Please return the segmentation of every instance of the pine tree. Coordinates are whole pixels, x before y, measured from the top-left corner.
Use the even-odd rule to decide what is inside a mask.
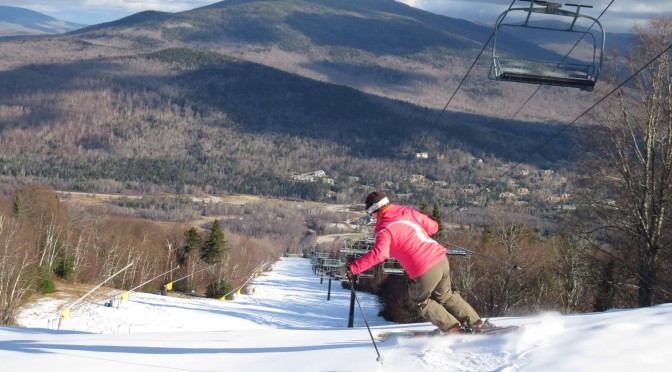
[[[496,230],[494,226],[492,225],[486,225],[483,231],[481,240],[482,244],[486,245],[493,241],[496,235]]]
[[[429,210],[429,206],[427,202],[423,202],[420,207],[419,211],[424,214],[428,216],[430,215]]]
[[[204,262],[209,264],[213,264],[220,261],[224,252],[226,249],[226,243],[227,243],[224,239],[224,234],[222,231],[218,220],[215,220],[212,227],[208,238],[205,243],[202,247],[201,254],[201,258]]]
[[[13,215],[15,216],[19,216],[23,209],[23,203],[21,197],[18,195],[17,195],[13,202],[12,209]]]
[[[431,212],[430,218],[432,219],[440,225],[442,225],[442,220],[440,208],[438,204],[436,202],[433,207],[432,214]]]
[[[442,239],[443,237],[443,232],[444,226],[442,220],[440,208],[438,204],[439,203],[435,203],[433,207],[433,210],[430,216],[430,218],[436,222],[437,222],[438,226],[438,233],[433,236],[437,239]]]
[[[184,232],[185,244],[178,250],[177,255],[177,261],[178,265],[183,266],[187,263],[191,254],[201,247],[202,243],[202,238],[196,229],[193,227]]]

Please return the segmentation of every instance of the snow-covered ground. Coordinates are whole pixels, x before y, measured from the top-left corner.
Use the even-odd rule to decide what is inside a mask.
[[[253,280],[254,293],[228,301],[134,293],[117,307],[106,307],[104,301],[84,302],[72,309],[70,319],[65,320],[57,331],[58,310],[65,304],[56,300],[43,300],[24,309],[19,316],[20,327],[0,327],[0,371],[11,371],[343,371],[666,371],[672,369],[672,304],[633,310],[614,310],[603,313],[569,315],[541,314],[535,317],[490,319],[498,325],[526,324],[523,331],[503,336],[457,336],[417,339],[393,339],[373,344],[358,307],[355,312],[355,328],[347,328],[350,294],[336,282],[332,283],[331,299],[327,301],[328,282],[313,276],[309,260],[289,257],[275,264],[274,270]],[[377,318],[377,302],[373,296],[357,293],[367,319],[374,332],[381,329],[432,329],[431,324],[396,325]]]

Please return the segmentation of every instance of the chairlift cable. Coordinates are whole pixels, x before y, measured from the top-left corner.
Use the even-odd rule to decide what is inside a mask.
[[[487,189],[509,174],[521,164],[529,159],[533,155],[543,148],[592,110],[615,92],[621,88],[647,67],[661,56],[672,48],[672,44],[657,55],[604,96],[597,101],[576,118],[552,135],[539,145],[530,151],[524,158],[513,165],[506,171],[480,189],[465,201],[470,201],[481,194]],[[435,121],[435,125],[446,110],[457,92],[489,43],[494,35],[494,31],[462,79],[459,85],[442,110]],[[397,184],[410,165],[410,160],[395,182]],[[611,5],[613,4],[614,0],[612,0],[608,6],[604,9],[598,18],[602,16]],[[448,215],[460,209],[460,206],[448,212]],[[509,7],[511,9],[516,0],[513,0]]]
[[[523,159],[516,163],[494,180],[489,183],[474,194],[467,201],[472,200],[511,172],[518,166],[530,158],[530,157],[548,144],[609,97],[629,82],[637,75],[668,51],[672,50],[672,43],[669,46],[658,54],[601,98],[583,112],[577,117],[548,138],[542,143],[530,151]],[[487,45],[493,37],[494,32],[486,43],[474,62],[469,69],[453,94],[437,118],[436,123],[446,110],[455,95]],[[491,257],[483,255],[475,251],[443,241],[438,242],[470,252],[512,267],[515,271],[523,269],[519,265],[497,260]],[[598,18],[598,20],[615,1],[612,0],[609,4],[603,11]],[[580,41],[580,39],[568,53],[567,57]],[[458,207],[447,213],[450,214],[460,208]],[[531,97],[524,103],[526,104],[533,97]],[[539,86],[533,95],[539,90]],[[408,164],[402,173],[406,171]],[[514,116],[520,111],[520,108]],[[514,0],[510,7],[514,4]]]
[[[450,246],[454,248],[460,249],[484,258],[499,264],[510,267],[515,270],[521,270],[524,268],[517,264],[508,262],[492,257],[470,249],[457,245],[448,242],[444,240],[434,238],[438,242]]]
[[[553,140],[600,104],[607,98],[620,89],[642,71],[663,55],[672,49],[672,43],[670,45],[622,82],[583,112],[576,118],[564,126],[559,130],[548,138],[542,143],[529,152],[524,158],[513,165],[506,171],[475,193],[466,201],[474,199],[477,196],[500,180],[505,176],[512,172],[515,168],[530,158],[534,154],[547,145]],[[459,209],[459,207],[448,212],[448,215]]]
[[[619,90],[636,76],[664,54],[671,50],[672,50],[672,43],[670,45],[654,57],[617,86],[587,109],[571,122],[566,125],[548,139],[528,153],[524,159],[516,163],[508,170],[477,192],[470,198],[467,200],[470,200],[479,195],[485,190],[500,180],[506,175],[513,171],[517,166],[521,164],[531,156],[549,143],[559,135],[579,120],[589,112],[600,104],[611,95]],[[437,240],[438,242],[464,250],[475,254],[484,256],[472,250],[446,242],[447,241]],[[515,264],[500,262],[510,266],[517,270],[523,268]],[[448,215],[460,208],[458,207],[447,213]],[[493,258],[485,256],[488,260]]]
[[[596,106],[592,106],[566,127],[561,128],[561,130],[553,135],[546,141],[531,152],[521,161],[513,165],[513,166],[470,197],[465,200],[465,203],[473,199],[478,196],[484,191],[510,173],[519,165],[540,149],[551,141],[584,115]],[[539,84],[532,94],[521,106],[514,114],[512,117],[513,120],[541,88],[543,86]],[[563,58],[561,62],[567,59],[571,53],[584,37],[581,37],[568,52]],[[598,21],[603,16],[613,3],[616,0],[611,0],[611,1],[600,14],[597,18]],[[598,105],[601,102],[614,92],[610,92],[609,94],[597,102]],[[587,30],[588,32],[597,23],[594,22]],[[447,214],[449,214],[455,211],[453,210]],[[457,210],[461,209],[458,205]]]

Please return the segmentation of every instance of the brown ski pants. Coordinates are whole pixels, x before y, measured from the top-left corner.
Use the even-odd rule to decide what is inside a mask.
[[[451,285],[449,264],[447,258],[444,259],[417,278],[409,280],[409,292],[410,300],[418,306],[422,316],[445,332],[457,324],[465,322],[469,324],[473,324],[480,319],[478,315],[470,305],[457,293],[452,291]]]

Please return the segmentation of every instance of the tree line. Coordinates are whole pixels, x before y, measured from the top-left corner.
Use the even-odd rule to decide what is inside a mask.
[[[99,283],[115,272],[131,263],[131,267],[110,281],[107,286],[125,291],[158,276],[156,280],[147,283],[140,290],[155,291],[168,282],[186,276],[186,280],[175,283],[174,290],[197,291],[212,297],[220,297],[241,285],[262,266],[271,264],[280,257],[289,241],[276,240],[260,232],[256,237],[225,231],[226,225],[221,219],[213,218],[204,228],[183,223],[161,223],[130,216],[116,216],[101,209],[63,201],[50,187],[35,184],[26,186],[0,199],[0,324],[13,324],[20,305],[32,294],[49,293],[57,290],[57,281]]]

